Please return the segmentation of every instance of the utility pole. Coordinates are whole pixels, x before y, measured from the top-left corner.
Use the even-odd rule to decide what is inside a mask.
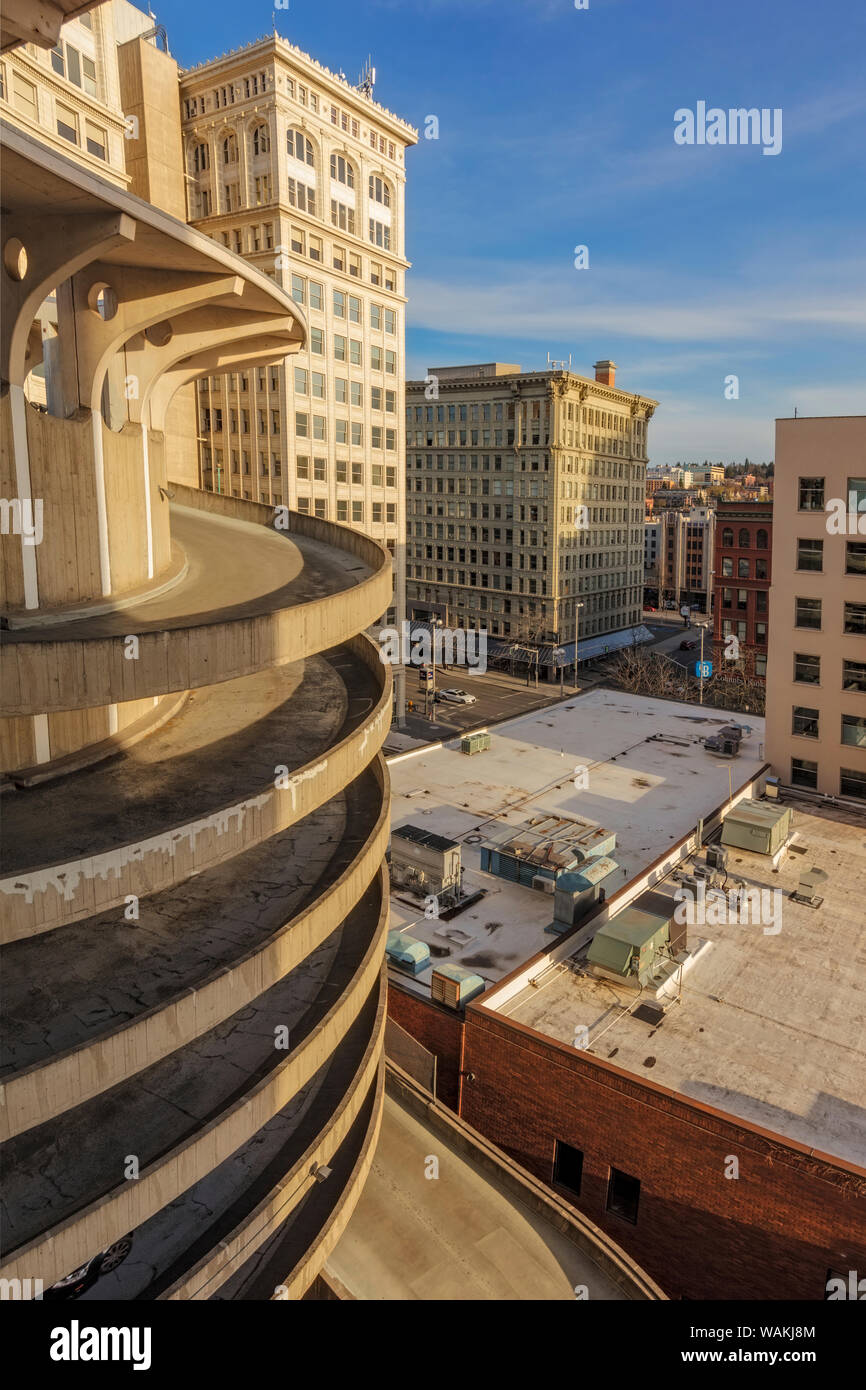
[[[699,678],[700,686],[699,702],[701,706],[703,703],[704,670],[704,637],[706,629],[706,624],[701,624],[700,669],[700,674]]]
[[[579,641],[579,613],[583,606],[583,602],[575,602],[575,650],[574,673],[574,693],[577,694],[579,690],[578,681],[579,661],[578,663]]]

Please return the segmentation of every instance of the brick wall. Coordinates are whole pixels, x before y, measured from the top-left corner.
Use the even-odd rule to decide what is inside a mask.
[[[463,1086],[461,1116],[539,1178],[551,1183],[556,1138],[584,1152],[581,1195],[572,1202],[628,1251],[671,1296],[695,1299],[823,1299],[828,1268],[845,1275],[851,1268],[866,1276],[866,1172],[848,1169],[754,1127],[736,1123],[710,1109],[538,1035],[519,1025],[471,1006],[467,1012],[463,1067],[476,1075]],[[641,1180],[637,1225],[605,1210],[610,1165]],[[729,1155],[739,1159],[739,1178],[724,1177]]]
[[[399,985],[389,980],[388,997],[388,1016],[393,1019],[437,1057],[437,1097],[456,1111],[458,1106],[461,1053],[464,1027],[462,1016],[401,989]]]

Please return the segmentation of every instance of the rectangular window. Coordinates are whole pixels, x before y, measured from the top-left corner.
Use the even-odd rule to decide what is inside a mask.
[[[371,329],[377,330],[381,330],[382,316],[381,306],[374,304],[370,304],[370,323]]]
[[[817,739],[819,735],[819,710],[807,707],[793,707],[792,714],[792,734]]]
[[[348,501],[344,499],[338,499],[336,504],[337,508],[336,516],[338,522],[348,522]]]
[[[307,413],[301,412],[296,412],[295,420],[296,418],[295,433],[297,437],[306,438],[309,436],[309,418]]]
[[[845,602],[844,607],[844,617],[843,624],[845,633],[861,635],[866,635],[866,604],[861,603]]]
[[[386,349],[385,354],[385,372],[388,374],[396,374],[396,354],[394,350]]]
[[[317,481],[326,481],[326,459],[321,457],[314,458],[314,479]]]
[[[384,330],[386,334],[392,335],[396,334],[396,312],[392,309],[386,307],[384,310]]]
[[[334,342],[334,359],[341,362],[346,362],[346,338],[340,335],[335,335]]]
[[[854,574],[866,577],[866,542],[854,542],[848,541],[846,545],[846,574]]]
[[[335,289],[333,292],[333,313],[336,318],[346,318],[346,297],[343,292]]]
[[[63,46],[62,40],[59,40],[51,53],[51,64],[54,72],[62,77],[65,77],[65,64]]]
[[[107,140],[106,132],[87,120],[85,124],[86,142],[86,148],[90,154],[105,161],[106,157]]]
[[[348,421],[338,417],[335,422],[336,438],[337,445],[345,445],[348,441]]]
[[[795,601],[795,627],[821,629],[821,599],[802,598],[798,597]]]
[[[360,341],[356,340],[350,340],[350,361],[352,365],[362,366],[362,346]]]
[[[791,768],[791,785],[813,789],[817,789],[818,762],[801,759],[792,759]]]
[[[866,477],[849,477],[847,481],[847,498],[846,505],[848,514],[857,514],[859,526],[859,519],[866,511]]]
[[[797,543],[797,570],[819,572],[823,570],[823,539],[808,539],[800,538]]]
[[[362,426],[361,422],[352,422],[351,427],[351,442],[353,447],[360,447],[362,444]]]
[[[311,394],[314,398],[321,399],[325,399],[325,377],[323,373],[316,372],[312,372],[311,377]]]
[[[370,351],[371,370],[381,372],[383,364],[383,357],[381,347],[375,346],[371,346]]]
[[[350,322],[356,324],[361,324],[362,320],[361,313],[361,300],[355,296],[350,295],[348,299],[349,317]]]
[[[801,477],[799,481],[798,496],[798,507],[800,511],[824,511],[824,477]]]
[[[843,714],[841,722],[841,741],[843,745],[866,749],[866,717]]]
[[[76,113],[57,102],[56,107],[56,125],[58,134],[72,143],[78,145],[78,119]]]
[[[611,1166],[606,1205],[608,1210],[633,1224],[637,1223],[640,1189],[639,1180]]]
[[[291,294],[293,299],[298,303],[304,306],[305,300],[305,283],[303,277],[292,273],[291,282]]]
[[[860,770],[840,768],[840,795],[866,801],[866,772]]]
[[[294,388],[296,394],[306,395],[308,388],[308,378],[306,369],[298,367],[294,367]]]
[[[91,96],[96,97],[97,93],[96,68],[94,60],[82,54],[82,86],[84,91]]]
[[[583,1152],[561,1141],[556,1140],[554,1154],[553,1183],[566,1189],[575,1196],[579,1196],[581,1191],[583,1160]]]
[[[794,681],[800,683],[807,683],[820,684],[820,657],[816,655],[797,653],[794,657]]]
[[[79,51],[67,42],[66,47],[66,54],[67,76],[69,81],[80,87],[82,86],[80,55]]]
[[[323,286],[317,282],[309,281],[309,308],[317,310],[323,310]]]
[[[866,692],[866,663],[849,660],[843,660],[842,684],[843,690],[850,691]]]
[[[298,455],[296,461],[296,468],[297,476],[302,479],[308,479],[310,476],[310,463],[309,456],[302,456]]]
[[[319,441],[324,441],[326,438],[326,417],[319,415],[313,415],[313,438]]]
[[[321,328],[311,327],[310,332],[310,350],[313,355],[323,355],[325,350],[324,343],[324,332]]]

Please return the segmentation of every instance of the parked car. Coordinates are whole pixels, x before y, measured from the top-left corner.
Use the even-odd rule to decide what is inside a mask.
[[[696,649],[699,645],[696,640],[683,640],[679,645],[679,649],[682,651],[688,651]]]
[[[92,1259],[43,1291],[43,1300],[69,1300],[78,1298],[95,1284],[101,1276],[114,1270],[128,1257],[133,1245],[133,1235],[129,1234],[92,1258]]]
[[[476,703],[476,697],[466,691],[454,688],[439,691],[439,698],[450,702],[470,705]]]

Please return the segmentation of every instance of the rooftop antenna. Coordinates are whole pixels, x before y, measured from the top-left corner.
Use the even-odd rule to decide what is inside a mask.
[[[794,419],[797,419],[798,417],[797,411],[797,407],[795,405],[794,410]]]
[[[548,350],[547,359],[547,366],[549,370],[559,370],[572,372],[572,354],[569,354],[568,361],[552,359]]]
[[[373,99],[373,93],[376,80],[376,70],[372,63],[371,57],[369,54],[366,64],[360,75],[358,86],[358,90],[369,99]]]

